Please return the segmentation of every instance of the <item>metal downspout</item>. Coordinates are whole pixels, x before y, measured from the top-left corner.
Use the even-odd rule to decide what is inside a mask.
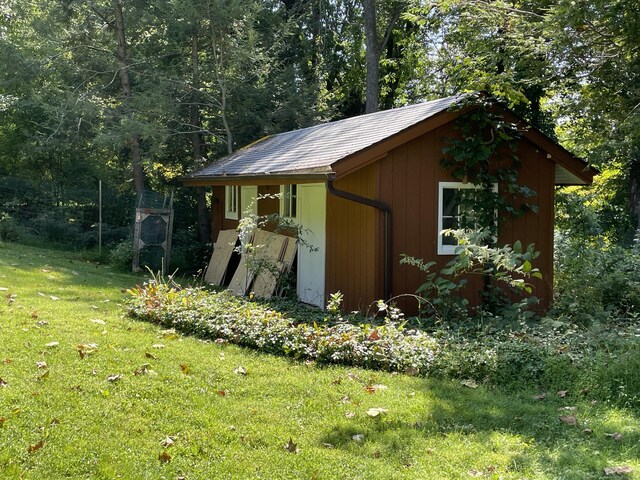
[[[384,230],[384,290],[385,300],[389,300],[392,296],[391,289],[392,265],[391,258],[391,243],[392,239],[391,232],[392,213],[391,209],[386,203],[371,199],[346,191],[336,189],[333,184],[336,175],[327,175],[326,187],[329,193],[335,196],[358,203],[373,207],[384,212],[385,223]]]

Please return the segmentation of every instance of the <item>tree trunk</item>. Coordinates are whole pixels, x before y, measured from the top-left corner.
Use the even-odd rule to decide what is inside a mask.
[[[117,55],[119,66],[119,75],[121,82],[124,95],[124,99],[130,118],[133,119],[134,115],[132,107],[132,92],[128,67],[127,46],[125,32],[123,12],[122,5],[119,0],[113,0],[112,4],[115,16],[115,27],[118,44]],[[135,189],[137,194],[140,195],[144,192],[144,172],[142,166],[141,155],[140,138],[137,133],[133,133],[129,141],[130,159],[131,159]]]
[[[197,92],[200,87],[199,74],[199,46],[197,33],[194,32],[192,36],[191,49],[192,79],[192,87],[193,91],[190,109],[190,120],[192,131],[190,135],[192,154],[192,158],[194,166],[200,166],[203,162],[203,141],[201,131],[201,123],[200,110],[198,104]],[[198,236],[200,243],[208,243],[213,241],[211,234],[210,211],[207,205],[206,194],[208,190],[204,187],[197,187],[196,192],[197,212]]]
[[[370,113],[378,111],[379,93],[379,71],[380,49],[378,41],[376,13],[376,4],[375,0],[362,0],[363,11],[365,32],[366,58],[366,90],[365,113]]]

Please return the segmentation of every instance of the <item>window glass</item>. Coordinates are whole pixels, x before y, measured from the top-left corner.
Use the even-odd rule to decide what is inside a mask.
[[[225,218],[238,220],[238,194],[239,186],[225,186]]]
[[[446,235],[441,232],[449,229],[453,230],[466,229],[472,230],[481,228],[472,208],[478,202],[478,194],[481,187],[472,184],[455,182],[440,182],[439,187],[438,228],[439,235],[438,238],[438,254],[454,254],[458,243],[456,238],[452,235]],[[497,185],[495,185],[493,190],[497,192]]]

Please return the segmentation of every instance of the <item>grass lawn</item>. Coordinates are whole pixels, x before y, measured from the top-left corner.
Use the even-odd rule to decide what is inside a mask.
[[[544,399],[535,399],[536,389],[509,394],[485,387],[469,388],[458,383],[350,368],[317,366],[179,335],[124,316],[123,291],[143,278],[117,273],[106,266],[88,263],[77,255],[0,243],[0,479],[118,478],[129,479],[450,479],[461,478],[530,479],[568,479],[621,478],[605,468],[631,467],[625,478],[640,478],[640,420],[638,412],[615,409],[570,391],[563,398],[550,391]]]

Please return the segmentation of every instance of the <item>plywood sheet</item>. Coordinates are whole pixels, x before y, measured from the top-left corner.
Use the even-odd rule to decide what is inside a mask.
[[[285,269],[285,271],[289,271],[292,265],[297,251],[298,245],[298,239],[291,237],[287,237],[287,243],[284,249],[281,259]]]
[[[253,287],[253,292],[257,297],[264,298],[271,298],[275,290],[277,283],[279,274],[283,272],[284,268],[284,264],[278,260],[275,264],[277,275],[276,275],[270,270],[265,270],[261,272],[256,276]]]
[[[273,295],[279,275],[283,270],[283,265],[280,260],[289,237],[262,230],[257,230],[254,240],[254,243],[257,248],[256,254],[257,258],[263,260],[266,264],[264,269],[257,275],[252,290],[256,296],[264,298],[269,298]]]
[[[233,293],[244,296],[247,292],[250,285],[253,279],[253,275],[247,270],[245,259],[243,255],[238,266],[228,287]]]
[[[222,283],[232,254],[237,240],[238,235],[235,230],[223,230],[219,232],[218,238],[215,244],[214,250],[205,274],[204,280],[208,283],[218,285]]]

